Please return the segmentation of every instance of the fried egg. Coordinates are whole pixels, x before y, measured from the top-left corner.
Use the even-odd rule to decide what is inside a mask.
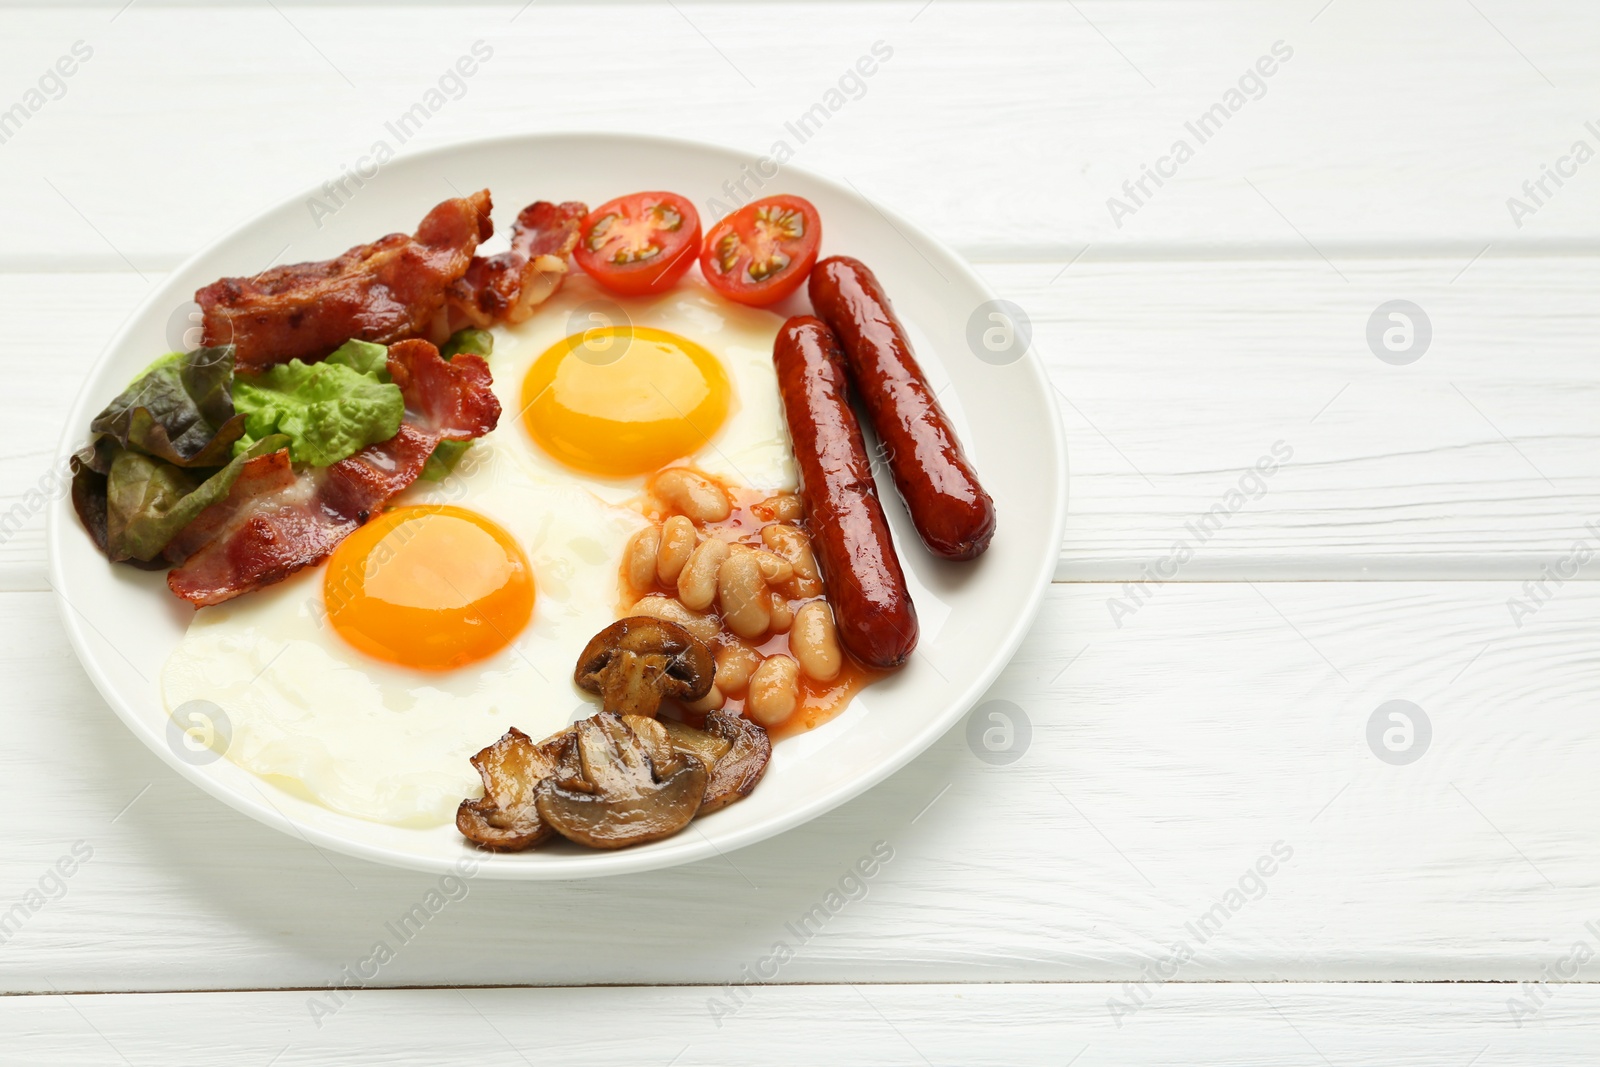
[[[523,326],[498,332],[493,367],[496,393],[505,411],[497,435],[504,435],[514,421],[533,445],[521,454],[536,476],[580,483],[602,500],[615,503],[637,496],[650,473],[685,459],[709,474],[756,490],[792,490],[797,477],[771,359],[781,316],[725,301],[693,276],[658,297],[609,296],[582,274],[575,276]]]
[[[591,637],[617,618],[619,567],[626,543],[646,521],[635,507],[646,480],[661,467],[684,461],[733,483],[774,491],[794,488],[794,466],[770,359],[781,317],[728,303],[690,280],[656,298],[610,298],[579,274],[521,326],[497,328],[490,364],[503,412],[498,427],[468,449],[453,474],[439,482],[418,482],[338,546],[327,562],[274,586],[198,612],[162,671],[162,691],[169,715],[193,701],[207,701],[227,716],[227,758],[278,787],[345,814],[396,825],[426,827],[450,823],[461,800],[480,791],[469,757],[515,726],[538,739],[595,710],[571,679],[577,656]]]

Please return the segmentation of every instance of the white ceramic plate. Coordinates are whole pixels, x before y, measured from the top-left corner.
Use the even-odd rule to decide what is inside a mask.
[[[997,505],[998,531],[989,551],[974,564],[940,563],[923,550],[887,479],[880,486],[900,553],[916,594],[923,632],[918,653],[903,671],[869,688],[839,717],[813,732],[777,744],[769,771],[752,795],[664,841],[613,853],[560,848],[496,856],[474,851],[451,826],[418,831],[362,821],[293,797],[222,758],[201,766],[180,758],[158,690],[159,671],[192,611],[167,592],[161,575],[108,564],[96,551],[65,498],[53,503],[48,532],[51,577],[71,641],[94,683],[130,730],[185,778],[243,813],[320,846],[386,864],[441,872],[471,853],[487,878],[570,879],[667,867],[727,852],[792,828],[858,795],[913,759],[962,717],[1001,671],[1028,630],[1054,569],[1065,520],[1068,475],[1062,429],[1042,362],[1015,341],[1007,354],[1004,321],[988,317],[994,296],[961,259],[912,224],[832,181],[786,166],[764,188],[811,199],[824,221],[823,254],[854,254],[874,268],[912,336],[918,355]],[[309,206],[318,189],[269,210],[196,255],[167,278],[107,348],[74,406],[59,451],[63,459],[85,439],[87,423],[151,359],[165,351],[196,289],[222,276],[251,274],[271,264],[327,258],[386,233],[410,229],[437,201],[487,186],[492,190],[502,231],[520,207],[536,199],[602,201],[640,189],[671,189],[691,198],[711,223],[710,198],[729,201],[723,186],[747,175],[752,158],[724,148],[640,135],[520,135],[448,147],[391,162],[329,214]]]

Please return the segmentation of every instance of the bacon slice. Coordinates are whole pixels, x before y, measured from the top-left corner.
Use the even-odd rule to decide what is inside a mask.
[[[224,278],[199,290],[194,297],[201,308],[205,345],[235,345],[236,370],[252,374],[289,359],[318,360],[351,338],[387,344],[427,334],[445,305],[447,291],[467,272],[478,244],[493,234],[491,193],[483,190],[468,197],[444,201],[427,213],[414,236],[393,233],[370,244],[358,246],[331,260],[274,267],[252,277]]]
[[[494,256],[473,258],[463,277],[450,285],[441,322],[436,322],[434,337],[439,341],[465,326],[485,329],[500,323],[516,324],[527,320],[538,306],[559,290],[568,270],[568,257],[578,241],[580,222],[589,209],[581,202],[552,203],[540,200],[521,210],[511,229],[511,250]]]
[[[494,429],[501,413],[501,405],[492,390],[492,377],[486,361],[480,356],[468,353],[457,354],[450,362],[443,359],[436,347],[427,341],[409,340],[389,347],[387,367],[392,382],[400,388],[407,407],[403,425],[409,425],[441,440],[472,440]]]
[[[293,469],[286,450],[248,461],[226,498],[203,511],[168,547],[169,558],[183,561],[167,575],[172,592],[198,607],[217,604],[281,580],[326,558],[343,538],[374,516],[385,502],[413,483],[440,440],[471,440],[495,428],[500,414],[487,364],[478,356],[463,353],[447,363],[431,343],[414,339],[391,346],[387,369],[406,400],[406,416],[395,436],[325,468]]]

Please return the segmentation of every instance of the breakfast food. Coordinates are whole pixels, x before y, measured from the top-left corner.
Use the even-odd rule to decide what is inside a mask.
[[[224,278],[199,290],[194,296],[202,311],[203,345],[232,345],[237,368],[251,373],[296,358],[309,361],[322,358],[352,338],[386,345],[407,338],[426,336],[452,285],[467,272],[477,246],[492,235],[491,196],[486,189],[468,197],[448,200],[431,209],[414,236],[396,233],[350,250],[331,260],[273,267],[249,277]]]
[[[755,306],[767,306],[786,298],[801,287],[815,264],[822,235],[821,221],[815,206],[801,197],[782,195],[752,201],[718,222],[707,235],[700,260],[703,276],[719,294],[737,302]]]
[[[583,270],[609,291],[630,296],[659,294],[672,288],[693,264],[700,250],[701,228],[698,214],[688,198],[665,192],[643,192],[612,200],[593,210],[583,219],[574,255]]]
[[[487,365],[471,354],[448,364],[430,343],[412,340],[390,348],[351,342],[313,366],[293,360],[249,381],[235,381],[232,349],[204,349],[161,357],[91,422],[89,443],[73,457],[72,499],[83,524],[106,557],[147,567],[179,564],[168,581],[173,592],[198,605],[216,603],[275,581],[326,556],[338,539],[366,520],[377,506],[415,481],[445,441],[460,446],[494,428],[500,405],[489,389]]]
[[[249,459],[223,499],[207,507],[168,544],[169,559],[182,560],[167,576],[172,592],[197,606],[212,605],[281,580],[328,557],[340,541],[370,519],[383,503],[415,482],[441,442],[467,442],[495,428],[501,405],[490,391],[488,365],[478,356],[463,353],[447,363],[431,343],[411,339],[388,348],[386,367],[405,404],[403,420],[393,436],[328,465],[293,467],[290,448]]]
[[[622,613],[665,620],[681,626],[709,648],[716,663],[714,684],[707,694],[681,702],[690,716],[716,709],[735,711],[780,736],[813,728],[838,714],[854,695],[878,676],[878,665],[863,659],[843,657],[829,593],[824,587],[801,497],[789,491],[771,495],[726,489],[695,471],[670,467],[650,480],[644,511],[653,521],[630,540],[623,562]]]
[[[765,731],[745,720],[715,712],[708,714],[704,730],[678,722],[616,712],[607,709],[537,744],[515,727],[471,760],[483,779],[484,797],[464,800],[457,811],[457,829],[472,842],[493,851],[521,851],[560,836],[588,847],[611,849],[644,843],[677,833],[695,817],[714,811],[750,793],[765,772],[771,752]]]
[[[447,825],[480,779],[468,759],[514,726],[538,740],[597,710],[572,678],[577,657],[590,639],[625,614],[619,571],[632,535],[651,524],[644,498],[657,461],[648,448],[656,434],[685,440],[695,470],[764,498],[793,487],[793,466],[772,374],[771,349],[781,319],[766,312],[725,304],[691,279],[659,297],[608,297],[586,277],[576,272],[526,323],[494,327],[492,351],[482,355],[504,415],[440,478],[421,477],[337,547],[328,561],[284,582],[197,612],[161,675],[167,708],[202,698],[224,707],[233,725],[228,760],[326,807],[365,819],[411,827]],[[686,425],[662,392],[687,413],[684,396],[723,387],[727,410],[721,424],[701,423],[711,440]],[[693,345],[715,355],[716,378],[706,377],[681,350]],[[516,546],[531,578],[532,611],[524,595],[506,539]],[[537,372],[554,382],[526,412],[525,383]],[[546,449],[539,435],[565,443],[582,467]],[[655,344],[632,336],[629,321],[669,336]],[[597,325],[587,311],[603,299],[614,326]]]
[[[848,359],[852,378],[881,444],[898,490],[926,547],[941,558],[963,561],[977,557],[988,547],[996,526],[995,509],[913,355],[911,345],[876,277],[858,260],[836,255],[817,264],[810,276],[809,293],[815,313],[837,333]]]
[[[654,717],[664,699],[671,698],[689,705],[706,697],[712,688],[715,666],[708,648],[677,624],[648,617],[626,617],[593,637],[580,654],[574,677],[579,688],[599,696],[604,709],[626,715]]]
[[[521,210],[510,231],[510,250],[488,257],[474,256],[461,276],[446,291],[442,325],[438,314],[430,330],[436,342],[466,327],[486,330],[499,323],[520,324],[530,318],[535,308],[559,290],[568,270],[567,259],[577,243],[579,225],[589,209],[581,202],[554,203],[538,201]]]
[[[870,412],[911,408],[917,397],[873,397],[921,374],[870,273],[829,275],[823,301],[847,326],[764,311],[814,278],[822,227],[816,207],[799,197],[766,197],[719,221],[704,240],[693,204],[672,192],[634,193],[589,210],[578,201],[529,203],[495,252],[486,191],[435,206],[414,236],[394,234],[331,259],[218,281],[200,290],[206,346],[158,358],[92,421],[90,442],[74,458],[73,500],[86,530],[109,560],[166,571],[169,592],[198,610],[160,672],[161,697],[172,714],[198,700],[221,707],[231,728],[227,759],[280,788],[342,814],[418,830],[450,825],[481,848],[510,853],[562,841],[605,850],[656,841],[752,793],[768,769],[773,743],[826,722],[915,650],[918,621],[850,402],[851,374]],[[934,404],[944,462],[977,481]],[[911,508],[952,509],[933,489],[901,487]],[[891,448],[928,431],[883,424]],[[890,341],[859,319],[882,312]],[[937,463],[922,478],[948,486]],[[961,551],[982,551],[981,531]]]
[[[352,535],[326,563],[278,584],[196,612],[161,670],[158,684],[169,711],[200,699],[224,709],[232,728],[226,759],[297,796],[343,814],[384,824],[420,828],[447,825],[479,779],[468,758],[514,726],[539,739],[567,727],[577,710],[595,711],[572,681],[575,657],[592,637],[616,620],[616,561],[643,519],[629,508],[605,504],[580,487],[534,477],[500,432],[474,445],[448,479],[414,483],[402,506],[377,516],[369,526],[393,516],[403,520],[369,542]]]
[[[800,463],[800,482],[812,531],[818,531],[818,560],[845,649],[869,666],[887,670],[900,666],[914,650],[918,635],[917,617],[877,494],[863,438],[847,397],[843,356],[831,330],[817,318],[802,316],[789,319],[780,331],[774,356],[788,423]]]

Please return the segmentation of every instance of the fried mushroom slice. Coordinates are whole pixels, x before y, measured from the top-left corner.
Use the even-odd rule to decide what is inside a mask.
[[[657,720],[675,751],[694,755],[710,768],[714,778],[716,766],[732,747],[728,740],[707,730],[697,729],[683,722],[674,720]]]
[[[496,851],[519,851],[536,846],[551,837],[554,831],[540,818],[535,805],[535,791],[542,780],[556,774],[574,738],[570,729],[537,744],[524,732],[512,727],[502,738],[470,758],[483,780],[484,797],[464,799],[458,808],[456,826],[465,837],[484,848]]]
[[[689,704],[707,695],[714,680],[715,663],[707,646],[677,624],[643,615],[619,620],[592,638],[580,655],[573,678],[579,687],[601,697],[603,710],[621,715],[655,716],[662,699],[668,696]]]
[[[705,764],[695,757],[673,751],[666,764],[658,766],[649,755],[660,739],[645,743],[617,714],[604,711],[574,726],[574,743],[584,779],[591,791],[576,790],[551,779],[538,786],[535,802],[539,818],[567,839],[593,848],[614,849],[653,841],[675,834],[688,824],[700,807],[709,775]]]
[[[763,777],[771,756],[771,744],[766,729],[751,720],[717,711],[708,714],[705,721],[706,731],[729,745],[729,750],[717,763],[708,783],[699,813],[706,814],[748,796]]]
[[[707,814],[747,796],[763,776],[770,758],[771,748],[767,732],[757,723],[715,710],[707,715],[704,730],[699,730],[680,722],[666,720],[661,723],[673,747],[680,752],[694,755],[712,768],[699,814]]]
[[[675,763],[678,749],[673,743],[664,722],[649,717],[636,715],[622,715],[622,721],[635,734],[655,768],[662,768]],[[701,757],[709,773],[715,761]]]

